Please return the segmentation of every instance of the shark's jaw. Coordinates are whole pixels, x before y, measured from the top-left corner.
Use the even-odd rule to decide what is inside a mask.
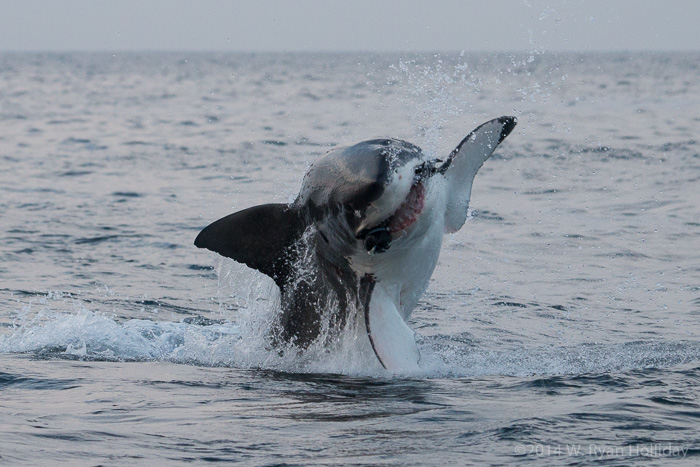
[[[386,227],[390,234],[395,238],[417,221],[425,206],[425,195],[426,189],[422,180],[412,186],[407,197],[401,205],[390,218],[385,221]]]
[[[403,197],[393,204],[394,210],[374,221],[373,225],[364,228],[356,233],[356,238],[364,242],[365,249],[370,253],[381,253],[389,249],[391,242],[401,237],[418,221],[426,206],[426,196],[427,186],[432,176],[438,172],[435,168],[436,163],[441,161],[432,159],[410,169],[411,173],[398,176],[397,191],[406,193]],[[410,180],[410,184],[405,182]]]

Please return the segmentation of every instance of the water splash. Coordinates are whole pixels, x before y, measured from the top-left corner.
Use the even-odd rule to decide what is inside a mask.
[[[428,154],[435,154],[441,149],[439,144],[445,124],[450,120],[473,108],[469,101],[479,89],[481,79],[468,72],[469,66],[460,55],[455,64],[451,65],[439,55],[434,55],[433,60],[413,59],[400,60],[398,64],[390,67],[395,73],[390,78],[391,82],[401,83],[404,94],[400,99],[412,110],[409,116],[415,138]]]
[[[178,322],[161,322],[142,319],[119,320],[88,309],[84,304],[76,303],[73,313],[53,312],[46,307],[33,314],[25,307],[24,314],[7,334],[0,336],[0,353],[31,353],[44,357],[105,361],[153,361],[208,366],[221,366],[248,369],[268,369],[296,373],[333,373],[357,376],[460,377],[480,377],[496,375],[521,376],[576,375],[627,371],[649,368],[664,368],[700,361],[700,343],[687,341],[664,342],[658,341],[523,348],[519,347],[488,349],[447,336],[417,337],[421,358],[419,371],[388,373],[382,370],[371,353],[357,351],[365,345],[362,327],[350,319],[344,333],[336,334],[332,343],[319,339],[303,352],[293,347],[272,347],[267,339],[268,329],[261,333],[260,329],[270,316],[260,319],[260,314],[270,313],[269,303],[248,300],[250,307],[240,307],[236,321],[212,322],[189,320]],[[259,284],[247,283],[245,287],[260,288]],[[240,274],[232,271],[225,278]]]

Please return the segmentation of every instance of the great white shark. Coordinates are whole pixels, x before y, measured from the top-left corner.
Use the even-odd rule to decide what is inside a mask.
[[[406,322],[427,286],[438,259],[444,234],[457,232],[466,221],[473,180],[479,169],[516,125],[517,118],[505,116],[484,123],[468,134],[444,160],[427,157],[418,146],[398,139],[375,139],[332,150],[316,160],[305,175],[299,195],[292,204],[264,204],[233,213],[208,225],[197,236],[195,244],[246,265],[272,278],[281,291],[281,314],[273,332],[273,342],[283,342],[303,350],[315,341],[342,332],[351,318],[365,330],[373,351],[382,367],[393,370],[417,367],[420,359],[414,332]]]

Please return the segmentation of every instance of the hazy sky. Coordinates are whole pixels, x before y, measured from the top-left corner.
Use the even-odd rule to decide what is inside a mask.
[[[343,0],[247,0],[233,1],[137,0],[0,0],[0,50],[184,50],[279,51],[453,51],[592,50],[700,50],[700,0],[432,0]]]

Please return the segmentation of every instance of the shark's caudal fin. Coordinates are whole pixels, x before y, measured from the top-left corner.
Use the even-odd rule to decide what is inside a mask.
[[[472,185],[475,175],[486,159],[488,159],[501,142],[510,134],[517,122],[517,118],[504,116],[487,122],[478,127],[462,140],[458,146],[453,150],[445,162],[438,170],[443,173],[448,183],[447,200],[445,218],[445,231],[450,234],[460,229],[466,220]]]
[[[196,247],[208,249],[269,275],[282,289],[292,269],[292,247],[301,237],[307,226],[297,208],[284,204],[267,204],[249,208],[229,215],[214,222],[202,230],[194,241]]]

